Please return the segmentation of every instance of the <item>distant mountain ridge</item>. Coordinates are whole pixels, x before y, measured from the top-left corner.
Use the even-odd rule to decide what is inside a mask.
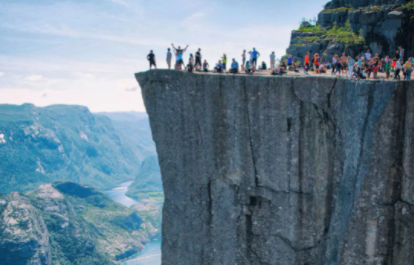
[[[151,136],[148,120],[145,113],[130,113],[126,114],[118,113],[103,113],[93,114],[84,106],[55,105],[41,108],[30,104],[18,105],[0,105],[0,193],[28,190],[42,183],[49,183],[58,180],[68,180],[93,186],[102,189],[111,188],[123,181],[132,179],[137,175],[141,162],[148,156],[155,154],[155,148]]]

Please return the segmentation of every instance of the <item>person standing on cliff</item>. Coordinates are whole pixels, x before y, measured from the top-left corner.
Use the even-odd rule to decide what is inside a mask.
[[[246,62],[246,50],[244,50],[242,54],[242,67],[241,65],[242,70],[244,70],[244,66]]]
[[[202,66],[202,62],[201,49],[199,48],[197,52],[195,54],[195,66],[196,70],[200,70]]]
[[[171,69],[171,64],[172,56],[171,49],[169,48],[167,49],[166,62],[167,60],[168,69]]]
[[[275,68],[275,52],[273,51],[270,56],[270,70],[274,70]]]
[[[384,66],[384,70],[386,74],[386,80],[388,80],[390,76],[391,68],[391,59],[390,61],[389,56],[386,56],[384,61],[385,65]]]
[[[348,56],[347,61],[348,70],[349,78],[351,79],[353,75],[353,69],[355,62],[355,60],[350,56]]]
[[[400,61],[403,62],[404,60],[404,50],[401,45],[400,47],[399,45],[399,49]]]
[[[151,71],[152,67],[153,65],[155,69],[157,69],[156,64],[155,57],[155,53],[154,55],[153,50],[151,50],[149,54],[147,56],[147,60],[149,61],[150,69]]]
[[[252,58],[253,68],[256,69],[257,64],[257,60],[260,55],[261,54],[257,51],[256,50],[254,47],[252,53]]]
[[[369,49],[365,54],[365,57],[366,61],[370,61],[371,57],[371,54]]]
[[[304,60],[305,66],[305,70],[307,73],[310,67],[309,52],[306,52],[306,53]]]
[[[176,55],[176,69],[182,69],[181,65],[184,64],[183,57],[184,52],[186,51],[189,46],[188,44],[185,49],[181,49],[181,48],[179,45],[178,48],[177,48],[173,46],[175,45],[171,44],[174,51]]]

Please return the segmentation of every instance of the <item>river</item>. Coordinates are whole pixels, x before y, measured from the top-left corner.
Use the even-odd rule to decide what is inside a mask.
[[[161,265],[161,241],[152,241],[145,246],[144,250],[137,255],[130,259],[123,262],[123,265]],[[128,207],[133,206],[131,205],[141,203],[125,195],[127,191],[128,186],[133,182],[131,181],[122,183],[115,188],[104,192],[105,194],[115,201]]]

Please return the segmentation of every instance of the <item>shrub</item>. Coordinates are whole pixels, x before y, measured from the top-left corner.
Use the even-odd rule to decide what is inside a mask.
[[[347,11],[351,8],[345,7],[338,7],[340,8],[329,9],[329,8],[322,11],[322,13],[335,13],[343,11]]]
[[[349,45],[352,44],[363,44],[365,41],[360,31],[360,35],[358,35],[353,32],[349,21],[347,21],[345,25],[345,27],[338,27],[336,23],[337,22],[335,22],[333,27],[329,30],[327,31],[326,35],[326,39],[330,39],[335,43],[340,43]]]

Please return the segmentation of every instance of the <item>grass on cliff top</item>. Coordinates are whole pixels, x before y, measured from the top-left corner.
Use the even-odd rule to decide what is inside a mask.
[[[323,10],[322,13],[337,13],[343,11],[351,12],[356,11],[356,9],[349,7],[340,7],[338,8],[334,8],[332,9],[328,8]]]
[[[409,2],[408,3],[397,8],[396,10],[403,10],[405,9],[410,10],[414,10],[414,0],[413,0]]]
[[[303,32],[318,33],[322,34],[322,33],[326,32],[326,30],[320,27],[320,25],[313,27],[302,27],[302,26],[297,30],[293,31],[296,32]]]
[[[336,23],[334,23],[334,25],[331,29],[327,31],[326,35],[326,39],[330,39],[335,43],[340,43],[349,45],[356,44],[363,44],[365,43],[365,39],[362,35],[362,31],[360,31],[359,35],[358,35],[353,32],[349,21],[347,21],[345,25],[345,27],[338,27]]]
[[[317,27],[307,28],[299,28],[298,32],[317,32],[326,36],[322,37],[317,36],[301,37],[297,38],[306,42],[306,43],[293,44],[293,46],[305,46],[306,44],[313,43],[320,41],[321,42],[325,40],[329,40],[334,43],[339,43],[347,45],[364,44],[365,40],[362,35],[362,31],[359,32],[359,34],[354,33],[351,27],[349,20],[345,23],[345,27],[338,27],[335,21],[332,28],[328,30],[321,28],[319,24]],[[312,28],[314,31],[307,30]]]

